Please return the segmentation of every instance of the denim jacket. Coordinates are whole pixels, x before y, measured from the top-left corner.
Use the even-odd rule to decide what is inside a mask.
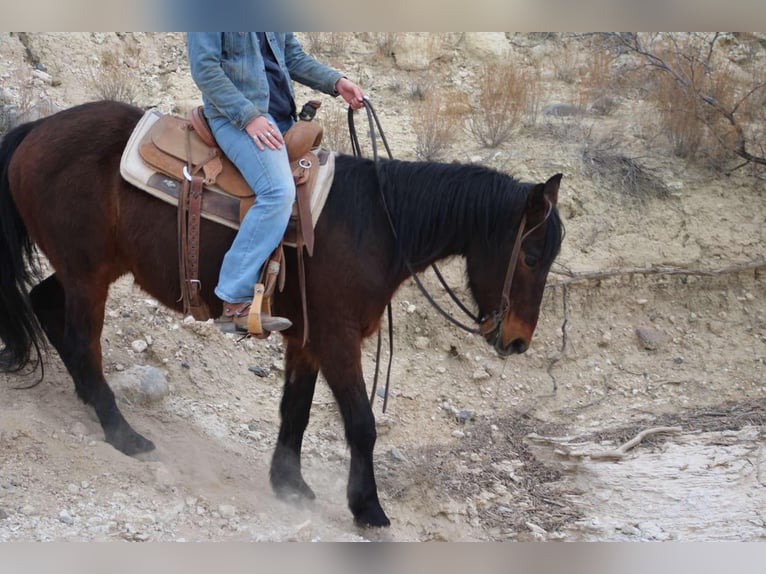
[[[269,86],[262,55],[255,32],[188,32],[187,37],[187,46],[192,78],[202,92],[205,115],[209,118],[224,116],[241,129],[257,116],[267,114],[269,106]],[[343,74],[318,62],[304,51],[292,33],[265,32],[266,37],[279,64],[288,79],[291,95],[294,99],[294,92],[291,79],[321,92],[336,96],[335,84]]]

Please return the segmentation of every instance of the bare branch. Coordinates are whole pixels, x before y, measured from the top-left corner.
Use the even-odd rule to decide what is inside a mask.
[[[616,449],[604,451],[600,451],[592,452],[557,449],[555,453],[573,458],[582,458],[587,457],[593,460],[620,460],[626,455],[628,451],[641,443],[645,437],[655,434],[664,433],[676,434],[682,431],[681,427],[676,426],[674,427],[658,427],[646,429]]]
[[[714,269],[694,269],[674,267],[652,267],[617,269],[588,272],[576,272],[551,270],[553,274],[564,276],[564,278],[551,282],[546,286],[553,287],[591,281],[596,281],[612,277],[640,275],[674,275],[697,276],[715,276],[732,273],[738,273],[751,270],[766,268],[766,258],[739,264],[733,264],[725,267]]]

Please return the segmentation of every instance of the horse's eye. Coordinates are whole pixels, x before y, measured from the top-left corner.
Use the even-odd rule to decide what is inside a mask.
[[[524,258],[524,262],[529,269],[533,269],[538,265],[539,261],[540,260],[536,257],[531,255],[527,255],[525,254]]]

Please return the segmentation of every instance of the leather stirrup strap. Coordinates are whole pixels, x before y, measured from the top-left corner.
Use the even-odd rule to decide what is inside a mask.
[[[299,285],[299,290],[301,295],[301,299],[303,320],[303,331],[302,346],[305,347],[309,337],[309,322],[307,301],[305,267],[304,253],[303,249],[304,245],[302,236],[299,233],[296,246],[298,271]]]
[[[183,305],[183,312],[184,316],[189,314],[190,303],[186,287],[187,271],[186,253],[187,245],[187,211],[190,182],[186,180],[183,180],[178,200],[177,213],[178,245],[179,275],[181,295],[179,299]]]
[[[200,293],[201,283],[199,279],[199,251],[202,197],[203,193],[203,178],[196,176],[192,178],[189,197],[187,267],[188,276],[187,281],[190,297],[190,311],[196,320],[207,320],[206,308],[201,299]]]
[[[209,312],[206,305],[200,297],[201,283],[199,279],[199,253],[200,227],[203,187],[204,179],[198,175],[191,175],[191,181],[184,179],[178,205],[179,261],[179,270],[181,285],[181,298],[183,302],[183,310],[185,315],[190,313],[197,320],[208,320]],[[193,167],[189,162],[186,167],[190,174],[194,174]],[[187,150],[190,146],[190,142],[187,138]]]

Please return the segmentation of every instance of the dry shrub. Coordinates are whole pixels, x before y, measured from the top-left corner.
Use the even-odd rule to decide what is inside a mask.
[[[401,33],[397,32],[374,32],[372,35],[372,40],[375,47],[375,51],[376,55],[382,58],[389,58],[393,57],[395,50],[400,38]]]
[[[0,134],[5,133],[17,125],[35,120],[52,114],[59,110],[47,97],[44,93],[36,93],[33,77],[21,70],[17,70],[11,83],[14,87],[15,96],[11,96],[11,90],[4,92],[4,98],[0,99]]]
[[[593,145],[588,145],[583,149],[582,156],[586,174],[590,177],[602,179],[612,188],[633,199],[643,202],[651,198],[663,199],[670,196],[670,191],[664,182],[636,159],[628,156],[618,151],[616,141],[605,140]]]
[[[323,134],[322,147],[342,153],[347,154],[352,154],[352,149],[349,132],[347,111],[341,110],[336,107],[328,108],[325,112],[324,107],[320,113],[322,118],[317,118],[321,121],[323,128]],[[360,121],[362,116],[357,113],[357,121]]]
[[[759,163],[764,161],[762,143],[766,134],[764,127],[766,123],[766,73],[758,62],[762,62],[763,48],[759,58],[751,58],[745,51],[744,60],[735,64],[718,35],[702,34],[690,34],[661,37],[664,43],[645,49],[655,58],[653,84],[650,96],[657,108],[663,129],[669,140],[674,154],[683,158],[698,160],[715,169],[727,169],[738,156],[749,161],[748,152],[756,156]]]
[[[133,104],[137,103],[137,96],[136,89],[139,79],[137,70],[133,67],[128,66],[124,57],[119,51],[106,50],[101,54],[99,65],[91,70],[90,85],[93,90],[101,99],[117,101]]]
[[[551,56],[550,61],[554,71],[555,78],[560,81],[570,84],[574,84],[578,78],[578,54],[580,51],[579,46],[574,47],[568,42],[564,41],[559,45],[559,49]]]
[[[507,58],[505,61],[485,64],[476,78],[477,93],[475,101],[475,108],[468,122],[469,131],[478,143],[485,147],[494,148],[510,140],[513,132],[527,112],[537,107],[536,97],[538,78],[534,72],[529,72],[519,67]]]
[[[418,158],[427,161],[437,161],[443,159],[445,153],[454,142],[460,129],[462,116],[468,108],[465,97],[455,92],[441,92],[434,90],[428,90],[420,100],[415,100],[412,104],[412,125],[416,136],[415,153]]]
[[[308,52],[315,54],[321,54],[333,57],[339,57],[345,54],[347,50],[348,41],[351,34],[346,32],[305,32]]]
[[[616,106],[617,99],[615,95],[614,75],[612,69],[614,58],[610,53],[600,50],[593,50],[581,68],[578,86],[579,90],[580,107],[584,109],[591,109],[599,115],[609,115]]]

